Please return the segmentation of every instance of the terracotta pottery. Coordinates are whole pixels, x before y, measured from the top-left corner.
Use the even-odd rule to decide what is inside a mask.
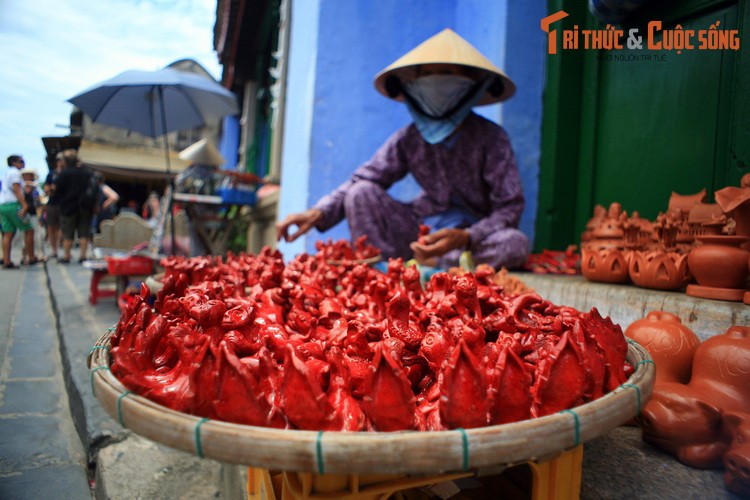
[[[687,228],[687,224],[681,209],[676,209],[666,214],[659,213],[653,225],[653,229],[656,234],[658,241],[662,248],[669,250],[676,248],[677,244],[677,237],[682,227]]]
[[[630,279],[638,286],[651,289],[668,290],[678,290],[683,288],[693,279],[689,271],[687,258],[688,254],[656,250],[647,252],[635,250],[630,254],[628,267]]]
[[[745,498],[750,498],[750,413],[729,412],[723,415],[724,426],[731,437],[729,448],[723,457],[723,463],[726,470],[724,477],[725,486],[728,490]]]
[[[595,205],[592,218],[586,223],[585,229],[581,236],[581,241],[584,242],[590,241],[593,237],[594,230],[606,219],[607,211],[605,207],[599,204]]]
[[[644,440],[674,455],[681,463],[698,468],[721,468],[722,458],[729,447],[729,440],[722,423],[722,414],[729,412],[750,413],[750,326],[732,326],[723,334],[712,337],[700,344],[694,355],[690,382],[686,384],[674,382],[664,382],[655,387],[652,397],[644,407],[639,420]]]
[[[705,202],[706,198],[706,190],[702,189],[700,192],[693,194],[685,195],[674,192],[672,192],[668,203],[668,212],[672,212],[676,209],[680,209],[685,213],[689,213],[692,207],[696,204]]]
[[[598,249],[582,248],[581,272],[588,280],[597,282],[618,283],[622,283],[628,281],[628,261],[625,252],[615,248],[605,249]]]
[[[739,246],[746,242],[747,238],[743,236],[713,235],[704,235],[696,238],[702,244],[692,249],[688,256],[688,266],[699,285],[688,285],[686,293],[691,296],[732,301],[742,301],[745,293],[745,287],[749,273],[747,262],[750,257],[750,251],[744,249]]]
[[[719,190],[714,193],[717,204],[721,207],[723,211],[733,218],[736,224],[735,231],[735,235],[749,237],[748,241],[743,244],[743,248],[750,250],[750,174],[745,174],[741,180],[739,188],[735,187],[729,187]]]
[[[641,235],[642,229],[646,221],[640,218],[639,212],[634,212],[631,216],[622,222],[622,226],[624,242],[625,247],[631,249],[642,248]]]
[[[748,305],[750,305],[750,292],[746,292],[744,295],[744,297],[743,302]]]
[[[594,216],[589,222],[591,229],[585,232],[586,239],[582,241],[582,247],[587,247],[591,249],[604,249],[617,248],[621,249],[625,247],[623,227],[623,223],[627,218],[627,213],[623,211],[621,205],[617,202],[613,202],[609,207],[605,214],[601,214],[601,206],[597,205]]]
[[[700,339],[693,331],[683,324],[680,318],[674,314],[663,311],[652,311],[644,318],[633,322],[625,331],[626,336],[636,341],[650,353],[656,366],[655,387],[659,384],[665,382],[678,382],[684,384],[690,382],[693,359],[696,351],[700,344]]]

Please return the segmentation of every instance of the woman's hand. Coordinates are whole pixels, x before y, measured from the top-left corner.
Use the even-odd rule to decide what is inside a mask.
[[[318,221],[322,220],[323,214],[319,209],[310,209],[304,212],[289,215],[282,221],[276,224],[277,241],[283,239],[288,242],[292,242],[312,229]],[[290,234],[288,229],[294,225],[298,227],[297,231]]]
[[[471,240],[469,234],[465,229],[445,228],[421,237],[419,241],[413,242],[409,245],[414,253],[415,259],[422,264],[435,265],[437,258],[452,250],[457,249],[466,248]]]

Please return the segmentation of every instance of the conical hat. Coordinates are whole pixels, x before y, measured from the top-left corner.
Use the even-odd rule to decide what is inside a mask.
[[[450,29],[445,29],[422,43],[407,53],[376,75],[374,85],[379,92],[387,97],[400,101],[404,100],[403,94],[399,91],[394,92],[386,88],[389,77],[394,76],[398,77],[402,84],[416,78],[416,66],[424,64],[455,64],[479,69],[487,72],[497,77],[503,85],[491,85],[483,97],[479,100],[478,105],[483,105],[499,102],[510,98],[515,92],[515,85],[507,75],[493,64],[474,47],[456,33]]]
[[[188,147],[179,153],[178,157],[182,160],[192,163],[218,167],[222,166],[226,161],[213,144],[206,138],[204,138]]]

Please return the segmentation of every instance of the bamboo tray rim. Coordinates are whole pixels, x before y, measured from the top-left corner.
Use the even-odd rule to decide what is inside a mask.
[[[341,265],[374,264],[379,262],[383,259],[381,255],[377,255],[372,257],[359,259],[345,259],[335,260],[327,259],[326,262],[327,264],[337,266]]]
[[[578,407],[542,417],[506,424],[477,428],[440,431],[360,432],[332,432],[279,429],[238,424],[204,418],[172,410],[128,390],[109,370],[109,346],[114,330],[110,329],[99,338],[88,358],[93,393],[108,414],[126,428],[155,442],[209,459],[267,469],[317,473],[364,474],[369,473],[420,474],[475,470],[479,468],[511,465],[533,461],[547,460],[608,432],[638,415],[652,393],[656,367],[647,351],[633,340],[628,340],[627,360],[634,368],[634,372],[625,383],[602,397]]]

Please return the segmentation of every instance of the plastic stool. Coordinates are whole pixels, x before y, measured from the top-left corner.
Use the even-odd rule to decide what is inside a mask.
[[[93,269],[90,284],[89,302],[93,305],[97,304],[99,298],[108,297],[115,297],[118,290],[109,288],[104,289],[100,289],[99,285],[102,279],[109,274],[107,270],[101,270]]]
[[[265,469],[248,467],[247,498],[257,500],[324,499],[371,500],[391,498],[392,494],[401,499],[408,490],[473,476],[473,471],[429,476],[416,476],[385,474],[353,475],[341,474],[323,474],[271,471]],[[531,492],[504,478],[504,473],[492,477],[493,495],[501,495],[505,498],[530,498],[534,500],[566,500],[579,498],[582,472],[583,444],[546,461],[533,461],[506,469],[510,470],[527,465],[531,472],[530,485]],[[456,498],[487,498],[486,491],[478,496],[472,497],[472,489],[465,489]]]

